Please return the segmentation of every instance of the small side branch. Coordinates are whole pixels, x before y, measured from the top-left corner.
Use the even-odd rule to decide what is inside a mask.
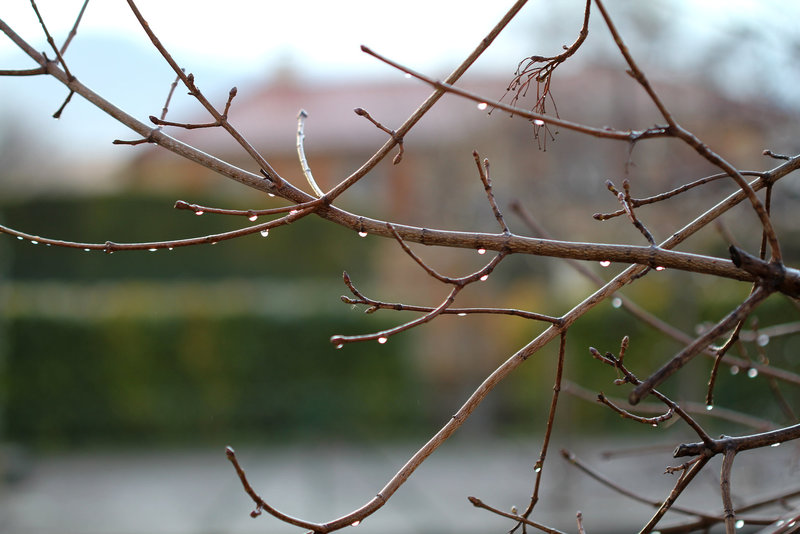
[[[304,130],[305,120],[308,116],[307,112],[303,109],[298,112],[297,126],[296,145],[298,156],[301,166],[302,171],[307,181],[315,194],[320,198],[324,196],[324,194],[317,184],[313,176],[305,154],[304,143]]]
[[[561,531],[539,523],[534,522],[522,516],[512,513],[505,512],[489,505],[488,505],[478,498],[473,496],[469,496],[468,499],[476,508],[484,509],[500,516],[515,520],[524,525],[530,526],[548,534],[566,534]]]
[[[482,182],[487,196],[488,201],[495,217],[502,229],[504,234],[509,235],[511,234],[502,214],[497,205],[492,189],[492,185],[489,173],[489,160],[485,158],[482,162],[477,151],[473,151],[473,156]]]
[[[369,121],[378,128],[388,134],[397,145],[398,147],[398,152],[394,157],[392,161],[395,166],[400,163],[404,154],[403,138],[397,134],[395,130],[391,130],[383,125],[371,116],[364,108],[359,107],[354,109],[354,111],[357,115],[365,117]]]

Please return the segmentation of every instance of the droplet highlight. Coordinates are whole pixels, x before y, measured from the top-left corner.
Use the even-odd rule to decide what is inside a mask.
[[[260,231],[260,235],[263,237],[268,237],[269,233],[269,229],[265,229]]]
[[[705,408],[707,412],[708,411],[712,411],[713,409],[713,404],[707,404]]]
[[[488,276],[490,275],[486,274],[480,277],[480,281],[485,281],[490,277]]]
[[[745,524],[745,522],[744,521],[740,519],[735,522],[735,528],[738,529],[742,529]]]
[[[759,347],[764,347],[768,345],[770,341],[770,337],[765,334],[761,334],[757,336],[756,342]]]
[[[204,211],[202,210],[196,210],[195,213],[195,215],[200,216],[204,214]]]
[[[612,307],[616,308],[620,308],[622,305],[622,299],[618,297],[616,297],[612,299]]]
[[[479,255],[484,255],[486,253],[486,249],[484,248],[480,248],[476,250]]]
[[[368,234],[367,232],[362,230],[358,232],[359,237],[365,238]]]
[[[379,344],[385,344],[388,340],[388,338],[384,336],[380,336],[382,337],[379,337],[377,341],[378,341]]]
[[[486,102],[482,102],[476,105],[479,110],[483,110],[487,109],[488,105]]]
[[[611,265],[611,262],[608,260],[603,260],[599,262],[600,266],[605,267],[607,267]]]
[[[256,221],[258,217],[258,215],[252,214],[254,215],[250,215],[248,218],[251,222],[254,221]]]
[[[532,122],[537,126],[542,126],[546,123],[542,120],[540,119],[536,119]]]
[[[754,378],[758,376],[758,370],[754,368],[750,368],[747,372],[747,376],[750,378]]]

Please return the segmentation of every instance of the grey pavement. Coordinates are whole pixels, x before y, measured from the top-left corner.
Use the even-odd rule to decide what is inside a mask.
[[[0,533],[31,534],[93,533],[114,534],[155,534],[276,533],[303,532],[264,514],[254,520],[249,514],[253,509],[221,447],[214,450],[152,450],[104,451],[32,456],[25,465],[14,465],[18,478],[0,486]],[[357,534],[508,532],[511,522],[474,507],[465,498],[471,494],[500,509],[525,508],[532,490],[533,465],[538,455],[539,439],[534,437],[511,440],[455,440],[436,451],[382,509],[358,526]],[[281,447],[240,446],[236,451],[255,489],[272,505],[286,513],[314,521],[326,521],[341,516],[367,502],[405,462],[421,443],[357,445],[337,444],[303,444]],[[665,466],[677,464],[665,443],[658,454],[629,454],[622,458],[605,458],[600,452],[631,447],[625,442],[599,444],[588,439],[554,439],[544,471],[542,495],[532,518],[566,532],[576,532],[575,512],[581,509],[588,532],[636,532],[652,513],[653,509],[620,497],[566,463],[558,449],[567,446],[596,468],[638,494],[655,499],[666,497],[676,477],[662,474]],[[741,454],[735,464],[733,482],[736,498],[774,492],[782,487],[800,486],[797,447],[783,446],[777,449]],[[694,491],[678,502],[709,513],[720,510],[718,465],[714,465],[696,481]]]

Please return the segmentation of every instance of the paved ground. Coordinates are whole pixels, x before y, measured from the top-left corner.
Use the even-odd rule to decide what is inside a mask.
[[[264,515],[254,520],[248,516],[252,508],[222,450],[173,451],[85,452],[31,459],[26,465],[14,461],[9,467],[20,470],[23,478],[0,487],[0,533],[29,534],[95,533],[112,534],[153,534],[276,533],[301,532]],[[472,494],[500,508],[524,507],[531,493],[532,465],[539,451],[536,439],[512,441],[450,442],[432,456],[382,510],[358,527],[360,534],[506,532],[510,524],[489,513],[472,507],[465,498]],[[239,448],[238,453],[254,486],[268,501],[286,513],[318,521],[330,520],[361,505],[373,496],[414,451],[416,445],[379,445],[361,448],[341,445],[300,445],[289,448]],[[636,532],[653,510],[622,499],[567,464],[557,452],[565,444],[556,441],[546,464],[544,486],[547,490],[537,506],[535,519],[569,532],[576,531],[574,517],[577,509],[583,510],[588,532],[603,532],[599,525],[613,525],[615,532]],[[628,488],[654,498],[664,498],[675,478],[660,474],[670,461],[668,449],[662,449],[662,455],[635,455],[627,464],[618,459],[601,459],[599,447],[590,448],[585,440],[576,440],[572,448],[608,476],[624,482]],[[777,469],[766,470],[763,452],[738,458],[733,483],[738,490],[765,493],[798,484],[797,449],[786,446],[768,451],[781,459]],[[682,503],[709,511],[719,509],[718,464],[696,483],[698,491]],[[603,443],[603,451],[613,448]]]

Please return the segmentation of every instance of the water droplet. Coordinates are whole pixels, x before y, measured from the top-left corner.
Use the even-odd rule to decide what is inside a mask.
[[[247,218],[251,221],[256,221],[258,217],[259,216],[254,214],[250,216]]]
[[[486,281],[490,275],[486,274],[480,277],[480,281]]]
[[[536,465],[534,468],[534,472],[537,473],[541,472],[542,468],[540,465]]]
[[[738,374],[740,370],[738,366],[734,365],[732,367],[731,365],[730,371],[731,375],[736,375]]]
[[[758,370],[754,368],[750,368],[747,372],[747,376],[750,378],[754,378],[758,376]]]
[[[410,73],[405,73],[404,76],[404,78],[409,79],[412,77]]]
[[[486,249],[482,248],[480,248],[476,250],[479,255],[482,255],[486,253]]]
[[[40,244],[37,242],[39,241],[34,240],[31,240],[31,244],[36,245]]]
[[[298,210],[292,210],[290,211],[289,212],[289,216],[294,215],[298,213]]]
[[[265,229],[260,231],[260,235],[263,237],[268,237],[269,233],[269,229]]]
[[[622,305],[622,299],[618,297],[616,297],[612,299],[612,306],[615,308],[620,308]]]
[[[379,344],[385,344],[388,340],[388,338],[384,336],[380,336],[382,337],[379,337],[377,341],[378,341]]]
[[[361,521],[359,520],[357,520],[352,523],[351,522],[351,526],[355,527],[359,525],[360,525]]]
[[[86,252],[90,252],[92,250],[89,248],[84,248],[83,250]]]
[[[478,104],[477,107],[479,110],[483,110],[487,109],[488,105],[486,102],[482,102]]]
[[[467,313],[462,312],[457,314],[459,317],[463,317],[467,316]]]
[[[777,443],[771,444],[770,447],[776,447],[780,446],[781,443],[779,442]]]
[[[779,520],[776,522],[776,526],[781,526],[786,522],[783,520]]]
[[[537,126],[542,126],[546,123],[542,120],[540,119],[536,119],[532,122]]]
[[[608,260],[603,260],[598,263],[603,267],[607,267],[611,265],[611,262]]]
[[[204,214],[204,211],[202,210],[196,210],[195,213],[195,215],[200,216]]]
[[[342,349],[344,345],[340,343],[335,346],[336,349]]]
[[[174,250],[174,247],[168,247],[168,251],[170,251]]]
[[[23,237],[21,236],[17,236],[18,241],[19,240],[23,240]]]
[[[358,232],[359,237],[365,237],[369,234],[367,232],[362,230]]]
[[[518,510],[516,506],[512,505],[511,508],[511,513],[516,515],[518,512]]]
[[[654,269],[657,271],[664,271],[665,269],[666,268],[662,266],[658,266]]]
[[[655,428],[659,425],[656,423],[652,423],[652,425],[651,426]]]
[[[770,340],[769,336],[765,334],[760,334],[757,338],[756,342],[758,346],[763,347],[769,344]]]
[[[713,409],[713,404],[707,404],[705,408],[707,412],[708,411],[712,411]]]
[[[268,196],[274,198],[275,196],[276,195],[272,193],[268,193]]]
[[[157,248],[149,248],[148,250],[149,252],[153,252],[157,251]]]
[[[744,521],[740,519],[735,522],[735,527],[736,529],[740,529],[744,526],[745,522]]]

